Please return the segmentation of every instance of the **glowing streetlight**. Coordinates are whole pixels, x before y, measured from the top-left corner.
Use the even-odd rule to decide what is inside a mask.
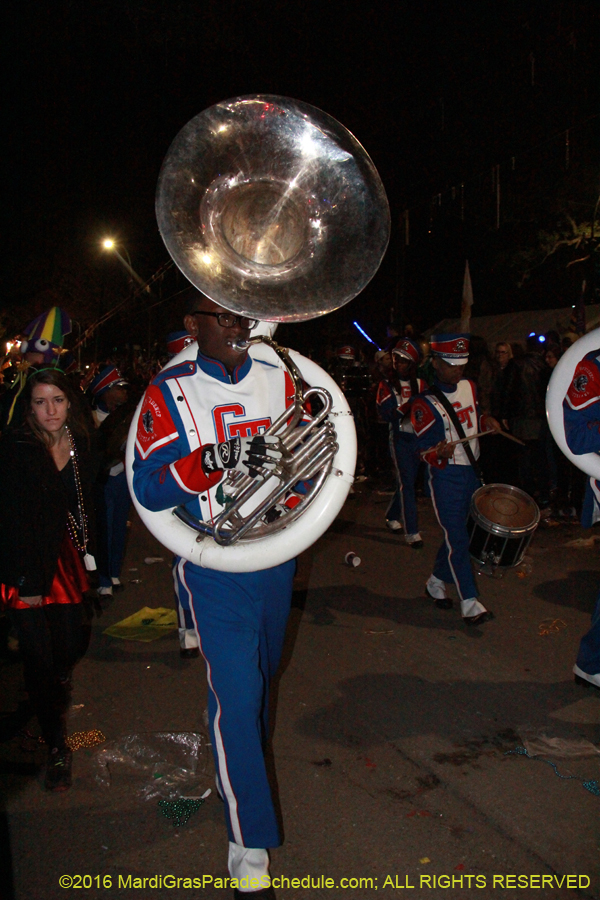
[[[102,247],[107,250],[110,250],[119,260],[134,280],[150,294],[150,288],[131,266],[130,261],[125,260],[119,252],[113,239],[109,238],[105,238],[102,242]],[[125,249],[125,251],[129,259],[129,255]]]

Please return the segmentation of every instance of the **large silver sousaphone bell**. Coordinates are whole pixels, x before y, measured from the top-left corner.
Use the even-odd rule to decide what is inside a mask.
[[[363,290],[378,269],[389,241],[390,215],[384,188],[370,157],[351,133],[331,116],[303,102],[271,95],[255,95],[224,101],[200,113],[183,127],[170,147],[159,176],[156,205],[158,225],[168,251],[185,276],[210,299],[236,312],[272,322],[307,321],[343,306]]]
[[[171,145],[159,176],[156,205],[159,228],[170,255],[190,282],[213,301],[234,312],[266,322],[297,322],[321,316],[346,304],[365,288],[379,267],[389,241],[390,215],[384,188],[370,157],[347,129],[325,113],[300,101],[268,95],[256,95],[224,101],[204,111],[184,126]],[[335,382],[312,361],[275,344],[267,335],[238,344],[240,350],[250,344],[249,355],[286,369],[295,387],[295,402],[266,432],[278,434],[288,454],[284,469],[251,479],[231,473],[221,482],[226,509],[209,522],[198,521],[185,507],[151,513],[133,499],[145,525],[168,549],[198,565],[233,572],[262,570],[293,558],[317,540],[339,513],[353,481],[356,458],[356,434],[349,406]],[[135,423],[127,443],[127,469],[131,489],[135,436]],[[171,361],[171,366],[196,356],[197,346],[194,342]],[[290,498],[302,479],[310,484],[307,493]]]

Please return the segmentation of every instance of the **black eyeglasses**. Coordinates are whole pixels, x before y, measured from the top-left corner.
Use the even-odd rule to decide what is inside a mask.
[[[200,315],[213,317],[217,319],[219,326],[226,328],[232,328],[238,325],[243,329],[251,329],[255,328],[259,321],[259,319],[236,315],[231,313],[218,313],[206,311],[194,311],[191,315],[195,316]]]

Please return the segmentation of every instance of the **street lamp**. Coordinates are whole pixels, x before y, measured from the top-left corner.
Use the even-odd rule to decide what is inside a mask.
[[[102,241],[102,245],[105,250],[113,252],[130,275],[146,293],[152,296],[152,292],[149,285],[139,276],[132,267],[128,251],[123,248],[127,256],[127,260],[117,251],[116,242],[110,238],[106,238]],[[150,354],[151,338],[151,306],[148,310],[148,354]]]
[[[133,279],[142,287],[146,289],[149,294],[150,292],[150,288],[146,283],[135,271],[132,267],[129,261],[125,260],[117,248],[114,240],[109,238],[105,238],[102,243],[103,248],[114,253]],[[126,252],[129,260],[129,255],[125,249]]]

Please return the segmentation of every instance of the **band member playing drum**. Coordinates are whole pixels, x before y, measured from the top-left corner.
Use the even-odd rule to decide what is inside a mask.
[[[426,592],[440,609],[451,609],[453,604],[446,592],[446,584],[454,581],[460,600],[461,613],[465,624],[472,626],[481,624],[495,617],[479,600],[470,560],[467,526],[471,497],[481,483],[478,468],[479,444],[477,439],[462,443],[453,443],[483,430],[500,431],[500,424],[490,416],[480,415],[474,383],[462,377],[469,353],[469,334],[440,334],[431,336],[431,349],[435,379],[433,386],[421,394],[412,404],[411,420],[420,450],[428,465],[431,496],[439,523],[444,533],[444,540],[438,552],[433,571],[426,584]]]
[[[422,549],[423,543],[419,532],[415,486],[420,460],[419,451],[414,433],[401,431],[401,422],[410,412],[411,399],[426,388],[426,383],[416,375],[417,366],[423,356],[417,343],[405,337],[397,343],[392,352],[394,371],[391,377],[380,381],[377,394],[377,408],[382,419],[390,423],[390,452],[395,466],[398,488],[386,513],[387,526],[392,530],[399,530],[398,519],[404,530],[406,543],[413,549]]]
[[[219,487],[225,472],[234,468],[255,478],[257,465],[273,468],[282,455],[278,437],[261,435],[284,410],[294,396],[290,377],[279,368],[254,360],[235,343],[247,340],[257,320],[233,314],[192,289],[184,322],[188,332],[198,343],[198,358],[163,371],[153,380],[144,397],[138,421],[133,483],[137,500],[148,509],[159,510],[183,504],[205,521],[217,514],[225,501]],[[268,848],[280,846],[280,834],[266,772],[263,752],[268,736],[269,686],[279,664],[291,601],[295,561],[249,573],[232,573],[203,568],[178,557],[174,562],[179,601],[189,608],[207,669],[209,721],[219,792],[223,799],[229,836],[229,872],[245,889],[241,896],[275,897],[270,882]]]
[[[575,454],[600,453],[600,367],[598,359],[600,350],[596,349],[585,355],[576,367],[572,381],[563,403],[565,435],[569,449]],[[574,669],[576,681],[591,684],[600,689],[600,595],[592,615],[592,626],[582,639]],[[588,481],[582,512],[581,522],[584,528],[589,528],[600,519],[600,482],[591,476]]]

